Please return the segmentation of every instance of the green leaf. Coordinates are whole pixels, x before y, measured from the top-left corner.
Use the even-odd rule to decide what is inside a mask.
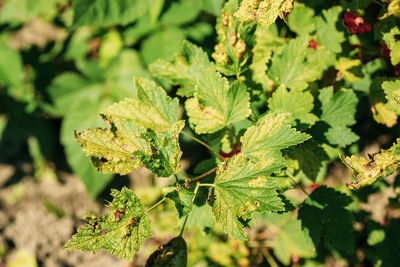
[[[153,34],[148,38],[141,43],[141,52],[144,62],[147,64],[153,63],[155,61],[160,58],[165,58],[169,57],[180,50],[182,42],[185,38],[185,34],[180,28],[174,27],[169,27],[164,30],[164,29]],[[161,45],[163,44],[169,44],[167,45]]]
[[[150,69],[155,76],[169,80],[172,85],[179,85],[182,87],[178,90],[178,94],[188,97],[193,96],[197,80],[201,77],[201,73],[206,69],[212,67],[212,65],[206,53],[199,47],[187,41],[184,41],[180,53],[169,59],[159,59],[150,65]]]
[[[277,186],[274,180],[268,177],[273,173],[282,169],[285,165],[280,162],[273,159],[266,160],[253,164],[245,155],[239,154],[233,157],[226,162],[221,163],[218,168],[214,184],[214,200],[212,204],[212,208],[216,221],[221,224],[225,232],[234,238],[241,240],[248,240],[239,221],[239,217],[245,219],[250,219],[255,212],[280,211],[284,210],[284,205],[276,190]]]
[[[385,81],[382,83],[382,87],[384,91],[386,99],[388,100],[388,105],[392,111],[393,111],[398,115],[400,115],[400,79],[396,79],[398,80],[390,81]]]
[[[78,231],[65,246],[65,249],[74,250],[91,251],[95,253],[100,249],[105,249],[116,256],[120,258],[132,260],[134,255],[146,238],[151,237],[150,221],[143,208],[139,200],[132,191],[125,187],[120,191],[113,189],[111,193],[113,200],[109,205],[110,211],[108,214],[99,217],[93,214],[89,214],[84,217],[86,224],[78,229]]]
[[[334,145],[338,145],[340,147],[344,147],[357,141],[359,138],[350,128],[343,126],[331,126],[325,134],[326,138],[328,139],[330,143]]]
[[[310,180],[315,181],[320,171],[323,166],[323,162],[328,160],[329,158],[327,154],[323,148],[318,144],[311,140],[304,143],[289,148],[284,151],[285,155],[288,155],[292,159],[298,160],[300,168],[304,173]]]
[[[287,223],[283,226],[279,233],[274,240],[273,245],[274,249],[274,253],[281,262],[286,265],[290,265],[292,255],[296,255],[302,258],[311,258],[316,256],[316,250],[312,241],[306,230],[301,228],[301,221],[293,219],[289,219]]]
[[[316,30],[316,20],[314,10],[300,3],[296,3],[293,10],[289,16],[288,17],[288,24],[290,29],[299,35],[308,34],[310,34]]]
[[[79,75],[75,73],[69,72],[65,72],[54,79],[51,84],[47,89],[48,94],[52,100],[53,104],[49,111],[53,114],[58,116],[67,115],[70,111],[74,100],[83,97],[87,94],[91,94],[93,93],[91,88],[92,82]]]
[[[187,266],[187,246],[185,240],[181,236],[177,236],[179,237],[174,238],[167,243],[160,246],[156,251],[151,254],[146,263],[145,267],[158,267],[171,266]]]
[[[320,90],[320,93],[318,97],[321,103],[322,114],[321,115],[320,120],[326,122],[331,127],[325,135],[330,143],[343,147],[352,143],[359,138],[346,127],[354,125],[356,121],[354,117],[358,100],[354,92],[350,90],[342,89],[334,94],[333,87],[327,87]]]
[[[103,119],[111,126],[109,129],[102,129],[98,128],[89,130],[75,134],[83,149],[88,156],[92,156],[92,163],[98,170],[104,173],[113,173],[126,174],[139,166],[144,165],[157,175],[163,177],[171,175],[179,171],[180,166],[179,162],[181,155],[178,138],[181,131],[184,126],[184,121],[177,121],[178,111],[178,100],[170,98],[161,87],[158,87],[154,82],[141,78],[133,80],[138,91],[136,99],[127,99],[111,106],[102,114]]]
[[[400,241],[398,237],[400,234],[400,224],[396,219],[391,219],[388,225],[385,225],[381,231],[384,231],[384,239],[379,243],[372,246],[372,248],[366,251],[366,258],[375,266],[395,266],[400,260],[400,255],[397,249],[400,245]]]
[[[262,84],[265,90],[270,90],[268,84],[269,80],[266,74],[269,65],[267,65],[271,58],[273,52],[279,53],[285,43],[285,39],[278,37],[278,30],[276,25],[271,25],[268,29],[264,27],[257,27],[255,33],[255,39],[256,43],[252,50],[253,54],[252,62],[250,68],[253,72],[252,77],[255,82]]]
[[[111,104],[105,100],[99,101],[102,87],[100,85],[95,85],[90,87],[90,89],[81,91],[85,91],[85,95],[79,95],[79,101],[71,101],[68,113],[64,118],[62,122],[60,139],[62,144],[64,147],[67,161],[73,172],[79,176],[91,197],[94,198],[100,193],[113,177],[112,175],[105,175],[98,172],[96,170],[92,165],[89,159],[86,157],[79,144],[74,137],[74,130],[80,131],[89,127],[95,127],[102,124],[101,118],[97,115],[103,107],[103,105]]]
[[[35,1],[27,0],[11,0],[9,1],[4,1],[0,13],[0,23],[3,24],[7,23],[11,23],[15,21],[21,23],[25,23],[30,21],[36,17],[45,17],[50,18],[54,17],[57,13],[57,4],[62,0],[39,0]]]
[[[213,133],[231,124],[243,120],[251,114],[249,99],[250,100],[249,94],[244,84],[239,82],[235,82],[230,87],[226,78],[222,77],[220,73],[216,72],[214,68],[209,68],[203,72],[197,83],[196,92],[193,98],[187,100],[185,104],[186,109],[190,122],[195,125],[195,129],[196,133]]]
[[[240,5],[239,10],[234,14],[243,22],[251,22],[253,21],[257,23],[267,27],[274,23],[278,16],[284,19],[292,11],[293,7],[293,0],[266,0],[258,1],[248,0],[244,0]]]
[[[339,19],[339,15],[341,14],[342,10],[342,6],[335,6],[327,10],[322,11],[323,16],[317,16],[317,23],[316,27],[317,31],[317,42],[327,48],[331,51],[335,53],[340,53],[342,50],[341,43],[345,41],[344,33],[336,28],[336,25]]]
[[[393,65],[397,65],[400,61],[400,42],[398,38],[397,37],[400,33],[399,27],[395,26],[388,32],[384,33],[382,38],[388,47],[391,51],[390,56],[391,62]]]
[[[151,6],[153,1],[141,1],[119,0],[73,0],[73,6],[74,14],[72,27],[75,28],[86,25],[93,26],[100,26],[105,27],[117,24],[126,25],[141,17]]]
[[[23,80],[23,72],[22,59],[19,53],[8,46],[4,44],[0,44],[0,58],[2,59],[0,62],[0,84],[7,86],[17,86],[22,84]]]
[[[354,82],[360,79],[361,78],[357,76],[354,68],[361,65],[361,61],[358,59],[353,59],[345,58],[341,57],[335,64],[335,69],[337,69],[338,70],[340,75],[342,75],[344,79],[350,82]],[[350,71],[353,70],[354,70],[354,71]]]
[[[390,95],[390,91],[394,89],[393,84],[388,81],[385,82],[383,77],[377,76],[373,80],[370,86],[369,99],[373,116],[376,122],[386,125],[388,127],[393,127],[397,122],[397,116],[399,113],[399,105],[395,102],[393,98],[391,100],[393,101],[388,101],[388,96],[383,88],[384,84],[387,90]],[[394,94],[392,97],[395,97]]]
[[[254,161],[260,161],[273,158],[278,159],[282,159],[281,150],[282,149],[301,143],[311,138],[310,135],[296,131],[287,121],[286,116],[282,114],[277,115],[269,114],[258,121],[256,125],[249,127],[241,138],[242,147],[241,148],[242,153]]]
[[[348,196],[331,188],[325,186],[321,186],[314,190],[303,203],[300,208],[298,217],[302,222],[302,226],[308,230],[316,248],[321,241],[321,244],[328,244],[345,253],[351,256],[354,252],[354,242],[353,219],[352,215],[345,207],[351,203],[352,199]]]
[[[175,190],[167,194],[166,195],[165,197],[175,202],[175,206],[178,211],[179,215],[179,219],[180,218],[187,215],[192,209],[193,203],[194,193],[184,188],[180,188],[179,190]]]
[[[377,180],[388,176],[400,169],[400,160],[399,149],[400,139],[397,139],[391,148],[387,150],[382,150],[378,153],[369,156],[368,160],[363,157],[358,157],[353,155],[350,157],[341,157],[343,163],[352,170],[355,179],[349,184],[346,185],[352,189],[357,189],[367,185],[371,184]]]
[[[313,125],[319,118],[311,112],[314,106],[313,103],[314,98],[310,92],[303,92],[295,90],[291,90],[289,91],[281,85],[274,93],[271,98],[268,99],[268,106],[272,112],[277,114],[281,113],[286,114],[289,120],[294,124],[296,120],[304,124]]]
[[[129,120],[141,127],[162,131],[167,129],[178,120],[178,107],[179,103],[177,98],[171,99],[162,88],[156,85],[156,83],[147,79],[135,78],[134,80],[134,84],[138,91],[137,95],[137,99],[126,99],[109,107],[103,114],[105,117],[114,121],[118,120],[119,121]]]
[[[200,13],[199,4],[194,1],[191,1],[186,0],[178,2],[173,2],[169,8],[162,16],[160,20],[161,23],[168,25],[179,25],[189,23],[195,19],[199,14]]]
[[[309,36],[305,35],[292,40],[287,43],[283,49],[281,54],[275,54],[272,60],[272,64],[267,74],[272,79],[275,84],[285,86],[289,88],[302,90],[308,87],[308,83],[315,80],[320,77],[321,68],[319,65],[306,59],[309,40]]]

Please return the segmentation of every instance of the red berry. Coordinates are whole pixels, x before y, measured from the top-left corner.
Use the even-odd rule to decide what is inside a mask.
[[[346,12],[342,20],[343,25],[344,25],[350,34],[360,34],[365,33],[371,31],[371,25],[368,23],[364,22],[364,19],[356,14],[356,13],[349,11],[351,12]]]
[[[354,20],[355,23],[358,27],[359,25],[364,23],[364,21],[362,17],[356,17]]]
[[[386,44],[381,43],[380,52],[380,54],[384,57],[388,59],[390,58],[390,54],[391,50],[388,48]]]
[[[309,44],[308,47],[313,49],[316,50],[318,49],[318,44],[315,40],[311,39],[313,40],[309,40]]]
[[[395,68],[395,75],[398,77],[400,77],[400,63],[396,65]]]

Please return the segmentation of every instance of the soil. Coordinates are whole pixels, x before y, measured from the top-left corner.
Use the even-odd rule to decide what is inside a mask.
[[[64,266],[106,267],[111,266],[119,267],[136,266],[128,261],[118,259],[104,251],[99,251],[95,257],[90,253],[63,250],[65,244],[83,223],[81,219],[89,210],[98,213],[105,213],[103,206],[91,200],[78,178],[72,175],[64,174],[59,174],[60,182],[50,181],[37,181],[33,177],[25,176],[19,183],[7,186],[7,182],[14,173],[12,166],[1,164],[0,169],[0,246],[4,252],[0,261],[0,266],[14,259],[19,251],[25,251],[35,257],[39,266],[53,267]]]

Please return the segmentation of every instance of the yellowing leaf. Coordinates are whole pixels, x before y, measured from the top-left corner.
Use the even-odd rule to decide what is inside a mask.
[[[140,166],[145,166],[157,175],[162,177],[169,176],[179,171],[180,166],[179,162],[182,154],[179,145],[179,135],[184,126],[184,121],[177,121],[178,103],[178,99],[171,99],[162,88],[157,87],[155,83],[144,79],[136,79],[135,84],[138,90],[137,99],[128,99],[112,105],[102,115],[106,122],[110,125],[110,129],[102,129],[98,128],[86,130],[81,133],[75,133],[77,139],[88,156],[92,156],[92,163],[100,172],[126,174]]]
[[[137,125],[156,130],[163,130],[167,129],[178,120],[178,107],[179,103],[177,98],[171,99],[162,88],[157,86],[154,82],[146,79],[138,78],[134,78],[134,84],[138,91],[137,95],[138,99],[127,99],[109,107],[103,114],[107,119],[115,121],[116,120],[121,120],[123,121],[128,119]]]
[[[269,114],[258,121],[256,125],[250,127],[241,138],[242,147],[241,148],[242,153],[254,161],[273,158],[278,160],[282,158],[281,149],[301,143],[312,137],[310,135],[296,131],[296,129],[292,128],[288,122],[286,116],[282,114],[277,115]]]
[[[244,84],[238,82],[234,83],[230,86],[226,78],[223,77],[212,68],[210,68],[203,72],[197,83],[195,97],[186,101],[186,110],[188,114],[190,122],[195,125],[195,131],[200,134],[203,133],[213,133],[224,128],[230,124],[244,119],[251,114],[249,99],[249,94]]]
[[[238,10],[235,14],[242,22],[251,22],[253,21],[257,23],[267,27],[274,23],[278,16],[284,19],[291,12],[293,8],[293,4],[294,0],[266,0],[260,1],[248,0],[244,0],[241,4]]]
[[[148,217],[145,213],[139,200],[132,191],[125,187],[120,191],[113,189],[111,193],[113,200],[109,205],[110,211],[107,215],[97,216],[93,214],[89,214],[84,217],[86,224],[78,229],[78,231],[65,246],[65,249],[74,250],[91,251],[95,253],[100,249],[105,249],[116,256],[120,258],[132,260],[134,255],[146,238],[151,237],[150,221]]]
[[[383,178],[391,174],[400,169],[400,156],[398,152],[398,148],[400,141],[398,138],[396,142],[389,150],[382,150],[378,153],[369,156],[368,160],[363,157],[352,156],[350,157],[343,157],[341,158],[344,164],[352,170],[355,180],[351,183],[346,186],[352,189],[357,189],[364,186],[371,184],[380,178]]]
[[[339,72],[339,74],[343,76],[345,80],[349,81],[350,82],[354,82],[361,78],[359,77],[357,77],[354,73],[350,71],[351,69],[360,65],[361,65],[361,61],[358,59],[350,60],[352,59],[345,58],[341,58],[335,63],[335,67]]]
[[[206,53],[199,47],[187,41],[184,41],[180,53],[176,54],[170,59],[159,59],[150,65],[150,70],[158,77],[167,79],[174,85],[179,85],[182,87],[178,89],[178,94],[190,97],[194,95],[197,80],[200,78],[202,71],[213,66]]]
[[[216,174],[214,190],[215,198],[212,204],[212,208],[216,221],[222,225],[225,232],[229,233],[231,237],[241,240],[246,240],[247,238],[238,219],[240,217],[244,219],[250,219],[255,212],[278,211],[282,211],[284,206],[276,191],[277,186],[274,180],[268,176],[286,166],[280,162],[273,159],[261,161],[254,165],[247,157],[242,154],[238,154],[226,162],[222,162],[219,166]]]

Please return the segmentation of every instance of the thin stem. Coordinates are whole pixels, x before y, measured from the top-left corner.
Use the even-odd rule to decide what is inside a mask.
[[[294,179],[294,176],[288,171],[286,171],[286,174],[295,186],[301,189],[301,191],[303,191],[307,196],[309,195],[302,185],[302,184],[297,183]]]
[[[265,249],[264,254],[265,257],[267,261],[271,267],[278,267],[278,265],[273,257],[270,253],[268,249]]]
[[[182,236],[183,233],[188,219],[188,214],[185,218],[184,222],[181,229],[179,236]]]
[[[150,208],[146,210],[146,213],[153,209],[159,205],[167,199],[164,197],[163,198],[151,207]]]
[[[383,7],[385,7],[385,4],[380,2],[376,0],[373,0],[371,1]]]
[[[183,172],[179,171],[178,173],[183,176],[187,184],[188,183],[189,183],[191,179],[184,174]]]
[[[218,157],[222,160],[224,161],[226,159],[217,152],[210,146],[204,142],[188,133],[184,131],[180,132],[182,133],[190,138],[195,141],[202,145],[208,149],[212,152]]]
[[[201,183],[203,184],[198,184],[199,187],[202,186],[214,187],[215,185],[216,184],[205,183]]]
[[[199,181],[203,179],[213,173],[218,169],[218,166],[217,166],[212,169],[208,171],[207,172],[200,175],[194,178],[189,180],[188,182],[191,183]]]

